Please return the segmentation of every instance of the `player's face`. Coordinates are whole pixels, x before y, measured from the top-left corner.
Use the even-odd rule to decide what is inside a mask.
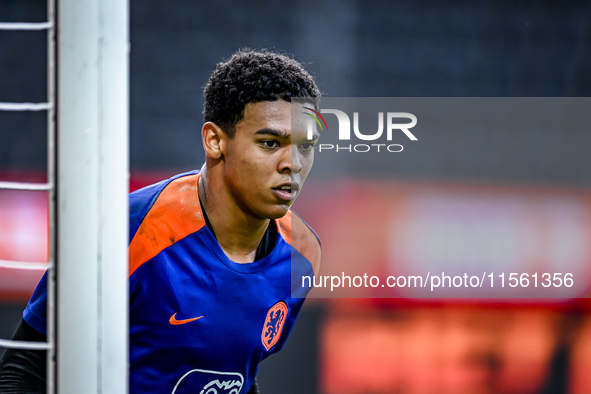
[[[243,119],[236,126],[234,138],[228,139],[224,168],[227,185],[233,198],[244,212],[262,218],[278,218],[284,216],[299,193],[314,161],[314,146],[318,136],[313,140],[308,140],[306,132],[307,119],[303,109],[292,111],[291,104],[279,98],[277,101],[267,101],[247,104]]]

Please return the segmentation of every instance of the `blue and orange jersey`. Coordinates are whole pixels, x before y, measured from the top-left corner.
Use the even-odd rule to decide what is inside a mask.
[[[246,393],[253,383],[260,361],[281,349],[292,328],[303,302],[303,298],[291,298],[295,294],[304,297],[309,289],[292,289],[291,276],[315,275],[320,259],[320,244],[314,232],[296,215],[290,212],[284,217],[275,221],[278,233],[274,247],[267,256],[248,264],[239,264],[229,260],[206,224],[198,198],[199,171],[193,171],[147,187],[130,194],[130,232],[129,255],[130,293],[130,393]],[[45,333],[44,288],[43,278],[24,313],[25,321],[39,331]]]

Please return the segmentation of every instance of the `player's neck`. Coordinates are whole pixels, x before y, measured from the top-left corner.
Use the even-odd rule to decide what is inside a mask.
[[[202,206],[205,210],[218,242],[229,259],[238,263],[252,263],[255,259],[257,248],[269,224],[269,219],[256,218],[243,212],[237,205],[214,179],[209,179],[204,166],[199,182],[199,196]]]

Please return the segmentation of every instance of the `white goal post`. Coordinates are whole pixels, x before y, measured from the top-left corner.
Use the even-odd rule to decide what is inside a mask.
[[[96,393],[123,394],[128,392],[128,277],[127,246],[128,240],[129,136],[129,5],[127,0],[56,0],[56,56],[55,60],[56,114],[55,130],[57,150],[56,170],[55,243],[55,272],[49,286],[55,289],[55,298],[49,302],[55,305],[54,319],[49,330],[56,346],[51,346],[49,392],[64,394]]]

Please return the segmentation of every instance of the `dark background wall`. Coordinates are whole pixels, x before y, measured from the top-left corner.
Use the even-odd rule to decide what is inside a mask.
[[[588,96],[591,90],[591,2],[523,1],[444,2],[428,1],[285,1],[281,2],[189,1],[162,2],[147,0],[131,3],[131,163],[132,170],[153,169],[179,170],[198,167],[204,161],[199,136],[202,102],[201,91],[214,65],[242,46],[264,47],[287,52],[306,64],[326,95],[334,97],[353,96],[441,96]],[[3,32],[0,36],[0,101],[42,101],[45,96],[45,32]],[[0,169],[39,169],[45,166],[44,114],[0,113]],[[45,2],[38,0],[0,0],[0,19],[6,21],[41,21],[45,19]]]
[[[332,97],[351,96],[475,96],[589,96],[591,92],[591,2],[587,1],[407,1],[376,0],[245,2],[224,0],[133,1],[131,6],[131,173],[154,171],[174,172],[199,167],[204,160],[199,134],[201,124],[202,88],[215,64],[243,46],[274,49],[292,54],[315,76],[322,91]],[[46,36],[44,32],[0,32],[0,101],[45,101]],[[46,160],[45,113],[0,113],[0,173],[44,170]],[[315,305],[305,309],[291,340],[283,353],[263,363],[261,375],[267,388],[288,382],[296,393],[314,392],[316,385],[314,348],[304,350],[298,346],[298,337],[314,344],[322,308]],[[589,187],[589,163],[584,152],[591,144],[591,132],[570,136],[573,150],[566,149],[553,159],[555,170],[538,176],[532,182]],[[402,167],[396,173],[402,177],[426,177],[430,179],[471,179],[470,169],[459,162],[442,175],[437,163],[454,160],[454,152],[442,149],[433,151],[432,167],[424,167],[419,174],[411,167]],[[45,21],[45,0],[0,0],[0,21]],[[4,337],[11,331],[22,305],[8,305],[0,309],[0,331]],[[536,163],[542,160],[537,149],[514,153],[509,145],[508,154],[522,156],[523,163]],[[512,175],[491,165],[486,175],[498,181],[511,180]],[[295,360],[298,367],[285,367],[288,359]],[[535,137],[541,141],[549,139],[543,133]],[[519,179],[527,182],[527,173]]]

